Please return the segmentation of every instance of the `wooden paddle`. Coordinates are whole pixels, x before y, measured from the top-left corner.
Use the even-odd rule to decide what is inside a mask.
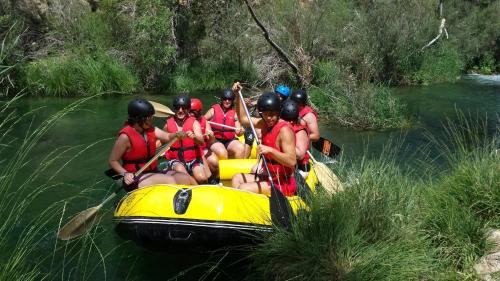
[[[155,114],[153,115],[156,117],[169,117],[175,114],[171,109],[164,105],[160,103],[152,101],[149,101],[153,106],[155,110]]]
[[[85,210],[81,212],[73,218],[60,229],[56,237],[61,240],[69,240],[80,236],[88,231],[93,225],[97,217],[98,212],[105,204],[116,196],[123,186],[120,186],[100,204],[94,207]],[[158,153],[151,158],[141,169],[134,173],[134,177],[139,176],[146,169],[159,157],[164,154],[177,139],[178,138],[174,137],[161,148]],[[107,170],[106,174],[116,180],[120,179],[121,175],[117,177],[112,175]]]
[[[282,193],[279,189],[277,189],[272,180],[272,177],[268,167],[266,158],[262,155],[260,155],[262,160],[271,186],[270,207],[271,218],[273,223],[278,226],[282,227],[286,229],[290,229],[291,225],[291,220],[290,216],[291,210],[290,204],[288,200]],[[238,93],[240,100],[239,102],[242,104],[249,122],[252,132],[256,136],[257,136],[252,120],[252,118],[244,101],[243,96],[240,89]],[[255,138],[257,146],[261,144],[258,138]]]
[[[214,122],[210,121],[207,121],[209,124],[222,127],[223,128],[225,128],[235,130],[240,130],[236,127],[235,127],[227,125]]]
[[[308,150],[307,152],[313,162],[313,169],[316,174],[319,181],[326,191],[332,195],[338,192],[343,190],[342,184],[338,178],[331,169],[327,167],[324,163],[318,162],[312,155]]]

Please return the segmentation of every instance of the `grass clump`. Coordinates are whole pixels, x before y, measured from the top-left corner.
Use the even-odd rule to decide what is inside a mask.
[[[450,267],[452,271],[471,273],[474,262],[488,250],[485,240],[485,235],[490,228],[500,228],[500,157],[495,148],[497,140],[487,134],[487,125],[478,119],[471,121],[470,117],[459,113],[458,123],[449,121],[445,128],[445,138],[433,140],[444,154],[442,155],[450,168],[444,171],[442,177],[427,190],[422,201],[422,226],[429,239],[436,248],[439,260]]]
[[[296,278],[300,280],[435,280],[436,274],[431,253],[423,236],[413,227],[413,212],[416,203],[415,199],[416,185],[406,177],[402,173],[391,161],[365,159],[342,168],[349,172],[345,176],[352,179],[345,191],[331,198],[322,194],[314,196],[310,205],[310,211],[299,215],[290,232],[279,231],[264,242],[263,246],[259,247],[255,255],[255,266],[264,279],[281,280],[288,280]]]
[[[344,126],[366,129],[376,129],[399,128],[406,127],[410,124],[407,115],[406,106],[391,94],[388,88],[381,86],[375,86],[369,83],[359,84],[352,75],[347,74],[340,69],[335,63],[331,62],[320,62],[316,64],[315,73],[315,86],[311,91],[310,95],[312,103],[317,107],[320,112],[328,114],[332,118],[338,123]]]
[[[92,55],[88,54],[78,55],[62,55],[50,57],[29,63],[23,67],[23,71],[25,79],[25,87],[29,88],[31,92],[38,95],[61,96],[73,96],[78,95],[89,96],[106,92],[131,93],[135,92],[139,87],[139,81],[125,64],[104,53],[99,53]]]

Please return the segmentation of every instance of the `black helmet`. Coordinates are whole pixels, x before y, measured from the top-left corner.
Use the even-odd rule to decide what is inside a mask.
[[[292,94],[290,98],[292,100],[298,103],[299,105],[304,106],[306,105],[308,97],[306,90],[302,89],[299,90],[293,93]]]
[[[232,90],[230,89],[227,89],[223,90],[223,91],[220,96],[221,100],[221,101],[225,99],[229,99],[234,100],[235,98],[235,96]]]
[[[189,109],[191,108],[191,100],[189,96],[185,95],[177,95],[173,101],[173,107],[176,108],[181,107]]]
[[[269,93],[265,93],[260,96],[257,102],[257,108],[259,112],[280,111],[280,100],[278,96],[274,93],[272,92],[267,92]]]
[[[280,118],[287,121],[297,121],[299,116],[299,110],[298,105],[295,101],[287,99],[282,103],[281,107]]]
[[[129,102],[128,107],[128,113],[129,117],[137,120],[137,119],[146,117],[151,116],[155,114],[155,110],[152,104],[146,100],[138,98],[135,99]]]

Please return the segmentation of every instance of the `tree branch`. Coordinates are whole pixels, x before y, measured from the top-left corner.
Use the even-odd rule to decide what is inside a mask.
[[[293,70],[298,79],[301,83],[303,86],[304,82],[303,79],[300,74],[299,70],[297,66],[288,56],[283,49],[272,40],[268,31],[260,21],[257,17],[253,9],[249,3],[248,0],[244,0],[245,3],[252,17],[256,23],[263,32],[263,34],[266,40],[273,48],[278,54]]]

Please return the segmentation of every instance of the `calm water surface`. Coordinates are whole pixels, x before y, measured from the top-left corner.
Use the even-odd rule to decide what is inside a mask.
[[[54,251],[54,240],[59,218],[46,231],[47,235],[42,239],[37,252],[41,255],[35,261],[44,264],[45,270],[51,274],[49,280],[169,280],[199,280],[240,280],[246,275],[247,261],[233,251],[226,252],[197,254],[186,251],[159,253],[143,249],[118,237],[113,230],[112,215],[113,203],[105,208],[99,225],[95,230],[93,241],[79,241],[66,244],[59,242],[54,259],[42,260]],[[65,183],[40,196],[27,216],[35,216],[46,206],[58,201],[67,201],[64,218],[66,220],[77,212],[98,204],[111,192],[113,185],[102,173],[108,168],[107,158],[117,132],[124,124],[129,97],[118,97],[96,98],[85,103],[83,107],[59,120],[34,149],[31,157],[33,164],[41,161],[51,152],[66,148],[71,149],[58,157],[53,167],[40,174],[39,182]],[[398,158],[404,162],[411,162],[412,153],[428,143],[425,132],[438,135],[442,132],[441,122],[448,117],[455,118],[457,109],[487,117],[492,133],[499,129],[498,116],[500,109],[500,80],[477,77],[465,77],[456,83],[430,86],[393,89],[395,94],[407,103],[414,122],[411,128],[404,130],[376,131],[361,131],[336,127],[322,121],[320,128],[322,134],[344,148],[344,153],[350,157],[362,155],[366,151],[372,155],[380,154],[384,145],[391,139],[401,139],[403,149],[398,154]],[[77,99],[41,98],[27,98],[15,104],[20,113],[36,110],[33,118],[25,120],[13,135],[18,138],[23,138],[27,129],[35,127],[48,116]],[[170,106],[172,97],[153,96],[148,98]],[[205,111],[214,100],[211,93],[200,96],[204,101]],[[77,256],[73,254],[77,248],[87,249],[83,255]],[[15,142],[11,149],[2,153],[9,154],[16,150]],[[21,231],[26,225],[21,221],[16,227]],[[157,117],[156,124],[162,127],[164,121]],[[27,170],[17,178],[22,179],[31,171]],[[79,156],[65,165],[75,154]],[[63,169],[54,175],[64,165]]]

